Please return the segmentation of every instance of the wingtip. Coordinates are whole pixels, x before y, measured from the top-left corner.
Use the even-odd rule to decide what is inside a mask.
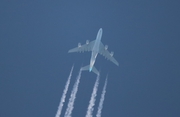
[[[118,66],[119,66],[119,63],[115,64]]]
[[[68,53],[71,53],[72,51],[73,50],[69,50]]]

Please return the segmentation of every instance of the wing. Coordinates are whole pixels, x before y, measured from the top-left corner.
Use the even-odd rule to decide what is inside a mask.
[[[90,43],[82,45],[78,45],[78,47],[74,48],[69,50],[68,53],[74,52],[78,52],[91,51],[93,47],[95,41],[91,41]]]
[[[100,44],[99,53],[109,60],[111,61],[118,66],[119,66],[119,64],[115,58],[114,58],[112,54],[111,56],[111,53],[106,49],[105,48],[102,42]]]

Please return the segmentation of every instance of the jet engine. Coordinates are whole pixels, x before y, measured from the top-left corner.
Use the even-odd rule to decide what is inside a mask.
[[[109,49],[108,48],[108,45],[105,45],[105,50]]]
[[[114,54],[114,52],[112,52],[111,51],[110,56],[113,56]]]
[[[78,43],[78,47],[81,47],[81,43]]]
[[[89,40],[86,40],[86,44],[89,44]]]

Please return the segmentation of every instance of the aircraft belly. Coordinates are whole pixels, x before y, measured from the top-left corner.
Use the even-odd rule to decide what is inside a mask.
[[[91,57],[90,63],[90,67],[93,67],[94,64],[98,53],[93,51]]]

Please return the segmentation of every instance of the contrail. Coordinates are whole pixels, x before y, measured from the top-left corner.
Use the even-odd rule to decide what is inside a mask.
[[[72,111],[74,107],[74,103],[78,89],[78,86],[80,82],[81,74],[82,71],[80,69],[79,74],[76,81],[74,85],[69,99],[68,106],[65,113],[65,117],[71,117]]]
[[[60,102],[58,108],[57,112],[55,117],[60,117],[63,106],[64,102],[65,102],[66,94],[67,93],[70,82],[72,74],[72,73],[74,66],[72,66],[69,76],[64,89]]]
[[[101,112],[103,107],[103,103],[105,98],[106,88],[107,84],[107,80],[108,76],[105,81],[105,82],[101,96],[99,104],[98,109],[96,116],[97,117],[101,117]]]
[[[99,79],[100,77],[98,74],[96,81],[94,85],[93,91],[91,95],[91,100],[90,98],[89,104],[86,115],[86,117],[92,117],[93,112],[96,99],[97,93],[99,83]]]

